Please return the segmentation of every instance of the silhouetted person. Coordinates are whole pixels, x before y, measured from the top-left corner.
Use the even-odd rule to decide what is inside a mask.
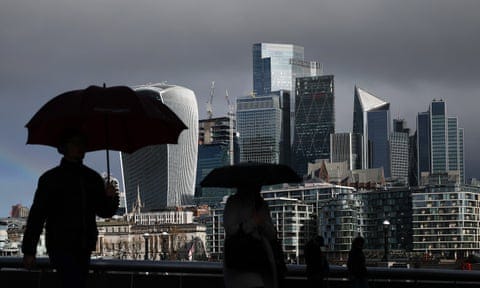
[[[324,279],[327,275],[329,271],[329,265],[325,253],[321,250],[324,246],[324,239],[321,235],[317,235],[310,240],[309,240],[305,246],[304,252],[305,256],[307,277],[309,283],[309,287],[313,288],[316,287],[316,288],[327,287],[324,283]]]
[[[283,278],[286,271],[286,267],[283,256],[283,252],[277,238],[277,232],[271,219],[269,207],[260,194],[261,186],[247,186],[238,188],[236,193],[228,198],[224,211],[224,225],[226,236],[224,248],[224,278],[226,288],[246,287],[259,287],[276,288],[282,286]]]
[[[353,288],[368,288],[368,282],[366,264],[366,259],[364,254],[363,249],[365,242],[364,237],[358,236],[353,240],[351,249],[349,252],[347,264],[348,269],[349,273],[349,277]]]
[[[22,249],[24,256],[23,260],[25,268],[30,269],[35,265],[36,246],[45,223],[47,251],[52,265],[58,272],[62,287],[85,287],[89,269],[91,251],[95,250],[98,232],[96,224],[96,215],[104,218],[113,216],[117,209],[119,204],[117,192],[113,185],[106,185],[102,177],[96,172],[83,164],[87,138],[76,130],[66,130],[62,135],[58,150],[63,156],[60,165],[46,172],[39,178],[37,188],[27,222],[26,230],[24,234]]]

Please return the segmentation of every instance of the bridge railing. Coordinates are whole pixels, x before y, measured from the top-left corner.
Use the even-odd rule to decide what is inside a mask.
[[[195,288],[199,287],[220,288],[224,287],[223,278],[222,264],[217,262],[177,261],[110,260],[94,259],[91,264],[91,272],[89,276],[89,287],[114,287],[118,288],[137,287],[150,287]],[[446,287],[450,288],[459,287],[480,287],[480,271],[469,271],[442,269],[367,267],[370,287]],[[0,281],[2,287],[10,287],[2,284],[11,284],[17,287],[51,287],[55,284],[56,278],[51,268],[48,258],[38,258],[36,268],[32,270],[24,270],[22,264],[22,259],[17,257],[0,257]],[[304,265],[289,265],[286,280],[286,287],[302,288],[307,286]],[[327,280],[330,288],[341,287],[349,287],[347,268],[340,266],[332,265]]]

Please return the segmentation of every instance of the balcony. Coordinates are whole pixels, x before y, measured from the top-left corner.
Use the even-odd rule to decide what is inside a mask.
[[[134,287],[139,288],[148,287],[195,288],[202,287],[217,288],[224,287],[221,263],[211,262],[143,261],[93,260],[89,277],[89,287],[111,287],[120,288]],[[422,287],[449,287],[480,287],[480,271],[467,271],[444,269],[418,269],[396,268],[368,267],[370,287]],[[0,257],[0,276],[2,287],[51,287],[55,285],[56,278],[50,268],[48,259],[44,258],[37,259],[37,270],[28,271],[21,268],[21,258],[11,257]],[[305,276],[305,265],[289,265],[286,281],[286,287],[294,287],[299,288],[308,287]],[[332,265],[328,280],[330,287],[350,287],[346,268]]]

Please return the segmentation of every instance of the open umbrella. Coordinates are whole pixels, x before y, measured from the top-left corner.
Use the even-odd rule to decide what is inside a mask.
[[[32,118],[26,125],[28,132],[27,144],[39,144],[58,147],[61,135],[65,129],[76,129],[84,133],[87,137],[86,151],[107,150],[107,164],[108,176],[110,173],[108,152],[110,149],[130,153],[148,145],[172,143],[176,145],[180,133],[187,128],[174,112],[159,100],[148,94],[137,92],[126,86],[101,87],[91,86],[85,89],[69,91],[56,96],[44,105]]]
[[[222,187],[231,188],[252,185],[271,185],[283,183],[297,183],[302,181],[302,178],[297,175],[289,166],[280,164],[259,163],[253,162],[240,163],[240,164],[225,166],[213,169],[199,184],[203,187]]]

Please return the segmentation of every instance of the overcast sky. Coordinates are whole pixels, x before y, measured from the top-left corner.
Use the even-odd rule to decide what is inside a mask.
[[[252,69],[251,48],[253,43],[264,42],[296,44],[305,47],[305,59],[323,63],[325,74],[335,75],[336,132],[352,131],[353,91],[356,85],[391,103],[392,116],[406,119],[408,127],[415,131],[415,114],[427,110],[432,99],[445,99],[449,116],[458,116],[460,127],[465,128],[466,177],[480,177],[480,155],[477,147],[480,140],[479,117],[480,101],[480,38],[478,34],[480,30],[480,1],[406,0],[399,1],[375,0],[330,1],[316,0],[244,0],[240,1],[218,0],[159,1],[155,0],[126,1],[122,0],[2,0],[0,4],[0,120],[0,216],[7,216],[11,206],[17,202],[30,207],[38,176],[58,163],[60,157],[53,148],[25,144],[27,135],[24,125],[45,102],[64,91],[85,88],[90,85],[135,85],[165,81],[192,89],[197,96],[200,117],[204,117],[211,81],[215,81],[214,116],[224,116],[226,112],[225,89],[232,99],[248,94],[252,89]],[[89,154],[85,163],[100,172],[106,170],[105,155],[101,151]],[[120,176],[118,153],[111,153],[113,174]]]

